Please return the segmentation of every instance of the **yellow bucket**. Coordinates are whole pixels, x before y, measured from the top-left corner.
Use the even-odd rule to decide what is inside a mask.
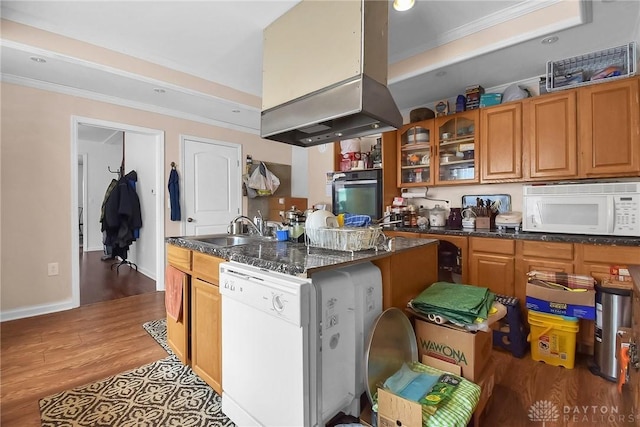
[[[531,355],[533,360],[538,361],[542,361],[548,364],[556,366],[563,366],[568,369],[573,369],[575,360],[576,336],[579,329],[578,320],[576,317],[571,317],[538,312],[529,310],[528,315],[528,319],[530,326],[530,333],[527,339],[531,344]]]

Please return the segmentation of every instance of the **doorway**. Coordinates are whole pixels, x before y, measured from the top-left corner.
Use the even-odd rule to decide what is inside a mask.
[[[163,131],[75,116],[72,121],[72,155],[75,160],[72,176],[72,212],[79,212],[82,208],[81,233],[78,226],[79,217],[74,215],[74,225],[72,239],[72,299],[75,306],[147,292],[164,289],[164,212],[163,208],[164,186],[164,136]],[[140,203],[143,225],[140,229],[140,234],[130,247],[126,259],[136,264],[137,270],[125,264],[119,265],[119,259],[109,259],[104,247],[100,221],[102,205],[108,187],[112,180],[116,180],[134,170],[138,176],[135,186]],[[82,157],[82,174],[79,173],[79,161]]]

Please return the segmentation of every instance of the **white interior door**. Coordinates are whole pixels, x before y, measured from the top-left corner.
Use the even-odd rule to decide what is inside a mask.
[[[183,137],[184,193],[183,215],[187,222],[185,229],[186,235],[199,235],[221,233],[225,233],[231,220],[241,212],[242,176],[240,165],[241,150],[239,145],[197,138]]]

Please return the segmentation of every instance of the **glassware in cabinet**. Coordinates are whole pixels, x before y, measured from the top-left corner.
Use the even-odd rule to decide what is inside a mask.
[[[434,131],[434,120],[431,119],[405,125],[398,131],[398,170],[397,181],[398,187],[423,186],[427,184],[432,184],[434,179],[433,170],[432,148]]]
[[[444,184],[478,182],[477,166],[478,166],[476,149],[478,142],[478,136],[479,110],[475,109],[447,116],[436,118],[437,150],[435,162],[435,180],[437,184]]]

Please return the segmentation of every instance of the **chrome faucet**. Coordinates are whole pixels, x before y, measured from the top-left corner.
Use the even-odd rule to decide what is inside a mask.
[[[263,230],[256,225],[249,217],[242,215],[238,215],[230,222],[229,228],[228,228],[230,233],[231,231],[229,230],[233,229],[233,224],[240,220],[247,220],[248,225],[258,234],[263,237]]]

